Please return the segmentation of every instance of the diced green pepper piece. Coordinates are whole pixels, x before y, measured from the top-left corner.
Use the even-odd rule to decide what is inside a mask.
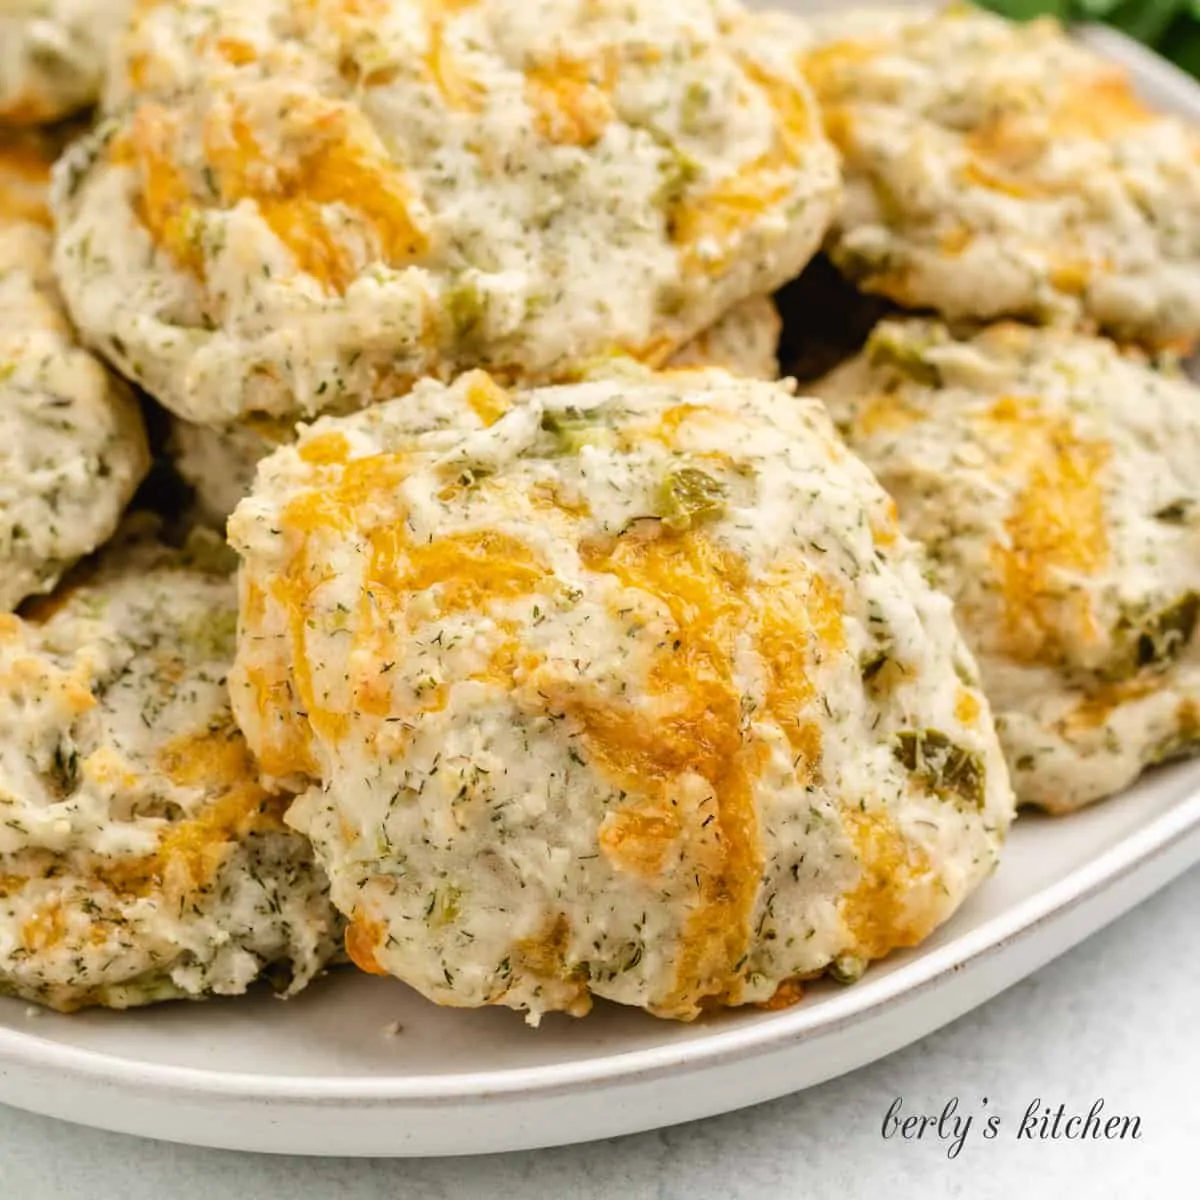
[[[925,356],[929,346],[920,346],[905,338],[895,336],[885,327],[879,327],[872,333],[866,345],[866,354],[871,365],[877,367],[889,367],[919,384],[934,387],[940,386],[942,382],[941,371]]]
[[[446,307],[457,344],[461,345],[470,345],[476,338],[480,330],[486,310],[486,301],[474,280],[468,280],[452,288],[446,295]]]
[[[846,985],[852,984],[861,979],[868,965],[865,959],[854,955],[844,954],[832,960],[827,969],[829,976],[839,983]]]
[[[1176,660],[1193,636],[1200,613],[1200,595],[1190,591],[1179,601],[1156,614],[1142,627],[1137,644],[1137,659],[1139,667],[1155,665]]]
[[[426,917],[431,927],[440,928],[452,924],[459,916],[462,890],[452,885],[447,885],[443,888],[437,889],[432,893],[426,909]]]
[[[694,468],[683,468],[670,473],[659,488],[657,515],[661,517],[664,526],[673,532],[684,532],[703,521],[718,518],[725,510],[725,486],[707,473]]]
[[[959,799],[981,809],[984,802],[985,769],[981,756],[955,744],[944,734],[936,730],[901,731],[896,736],[894,750],[896,757],[908,771],[924,781],[935,794],[944,799]]]
[[[1177,601],[1160,610],[1147,614],[1129,613],[1122,617],[1115,631],[1115,638],[1122,649],[1115,665],[1107,671],[1106,678],[1115,681],[1126,680],[1146,668],[1164,668],[1179,658],[1194,634],[1200,613],[1200,593],[1188,592]]]
[[[614,434],[601,413],[567,408],[561,411],[544,413],[541,422],[541,428],[545,431],[554,434],[559,444],[559,452],[563,454],[577,454],[585,446],[605,447],[614,444]]]
[[[669,212],[682,203],[689,189],[702,174],[702,169],[697,161],[672,144],[664,143],[663,148],[668,152],[660,166],[660,183],[654,198],[657,208]]]

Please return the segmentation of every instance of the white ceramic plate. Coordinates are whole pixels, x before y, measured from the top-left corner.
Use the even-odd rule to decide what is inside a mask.
[[[1134,905],[1200,859],[1200,761],[1157,771],[1123,796],[1064,820],[1022,816],[998,874],[926,945],[879,964],[856,986],[815,985],[804,1002],[784,1012],[739,1011],[683,1026],[603,1004],[584,1022],[552,1016],[535,1032],[508,1010],[456,1011],[435,1008],[399,984],[341,971],[286,1005],[267,996],[197,1005],[172,1005],[126,1014],[92,1012],[66,1018],[0,999],[0,1101],[90,1125],[176,1141],[240,1149],[327,1155],[431,1155],[477,1153],[596,1139],[700,1118],[796,1091],[886,1055],[980,1004]],[[1133,68],[1152,101],[1200,116],[1200,88],[1117,35],[1100,32],[1096,45]]]

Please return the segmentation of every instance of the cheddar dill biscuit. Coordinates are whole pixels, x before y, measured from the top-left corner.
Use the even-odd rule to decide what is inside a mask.
[[[803,36],[805,70],[822,106],[826,128],[843,156],[847,199],[828,246],[835,261],[860,286],[909,308],[934,310],[951,319],[1013,316],[1103,330],[1120,339],[1156,344],[1194,341],[1200,333],[1200,136],[1182,118],[1153,112],[1135,94],[1125,71],[1072,40],[1052,21],[1015,24],[960,4],[934,15],[908,10],[865,10],[818,20]]]
[[[109,48],[127,16],[131,0],[0,0],[0,125],[32,125],[56,121],[96,102],[102,87]]]
[[[1007,324],[959,338],[935,321],[888,321],[878,325],[861,356],[816,386],[842,432],[898,503],[902,527],[925,545],[935,583],[953,597],[964,636],[977,657],[1019,798],[1056,811],[1068,811],[1127,787],[1146,766],[1200,746],[1200,646],[1194,634],[1200,607],[1200,389],[1175,371],[1156,369],[1099,338]]]
[[[930,589],[880,487],[842,445],[818,402],[796,398],[788,387],[702,370],[659,375],[634,368],[569,385],[510,393],[481,371],[344,418],[324,418],[266,460],[228,528],[241,559],[239,657],[230,681],[234,711],[267,776],[308,788],[287,818],[312,840],[349,926],[346,949],[363,970],[396,975],[439,1004],[585,1013],[596,995],[686,1021],[709,1007],[796,999],[799,980],[827,970],[850,980],[871,960],[924,939],[992,869],[1012,813],[1012,795],[988,711],[945,599]]]
[[[49,590],[70,563],[95,549],[113,532],[125,507],[148,468],[149,458],[141,415],[127,387],[111,376],[97,359],[81,348],[64,313],[51,272],[49,214],[45,203],[50,167],[49,149],[38,136],[0,133],[0,613],[12,610],[24,597]]]
[[[264,790],[229,708],[225,677],[234,652],[237,595],[219,546],[198,542],[187,552],[169,550],[144,530],[106,553],[98,566],[35,607],[26,618],[0,614],[0,990],[65,1011],[98,1004],[121,1008],[166,999],[240,993],[264,974],[289,993],[302,988],[335,950],[338,921],[306,842],[282,823],[287,797]]]
[[[139,5],[106,97],[110,118],[62,164],[57,191],[58,267],[73,315],[91,343],[183,419],[220,426],[255,412],[288,419],[344,411],[405,392],[418,379],[484,366],[503,379],[567,379],[595,360],[629,355],[656,367],[741,300],[765,294],[799,271],[821,242],[841,193],[836,161],[790,47],[760,33],[758,20],[731,0],[467,0],[187,0]]]

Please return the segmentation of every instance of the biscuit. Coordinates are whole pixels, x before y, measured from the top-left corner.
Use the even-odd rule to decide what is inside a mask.
[[[31,125],[58,121],[94,103],[100,95],[110,43],[126,19],[131,0],[5,0],[0,6],[0,125]]]
[[[288,820],[312,839],[349,926],[346,949],[363,970],[396,975],[439,1004],[585,1013],[595,995],[685,1020],[712,1006],[797,999],[797,980],[829,970],[846,980],[895,947],[918,944],[993,869],[1014,800],[989,714],[945,599],[930,589],[881,489],[839,442],[820,403],[795,398],[788,386],[737,379],[721,371],[653,375],[639,368],[570,385],[510,394],[481,371],[344,418],[324,418],[261,465],[254,491],[230,519],[230,540],[241,555],[239,656],[230,683],[235,713],[267,775],[302,787]]]
[[[139,6],[108,93],[109,119],[63,162],[56,192],[57,266],[72,313],[91,343],[183,420],[223,426],[254,412],[293,419],[351,409],[405,392],[417,380],[484,366],[501,379],[567,379],[595,360],[628,354],[655,367],[746,298],[764,295],[798,272],[820,244],[841,195],[836,160],[790,47],[760,33],[760,21],[729,0],[472,0],[186,0]]]
[[[806,31],[805,69],[822,105],[827,132],[842,152],[847,200],[828,245],[835,263],[863,288],[912,309],[931,309],[952,320],[1016,317],[1106,331],[1117,338],[1154,344],[1193,343],[1200,334],[1200,136],[1180,118],[1153,112],[1136,96],[1125,71],[1072,40],[1051,20],[1017,25],[962,4],[932,16],[903,10],[869,10],[818,20]]]
[[[124,509],[149,467],[149,454],[141,414],[131,391],[80,346],[64,313],[51,271],[49,218],[45,196],[50,164],[47,148],[37,139],[7,134],[0,138],[0,611],[11,611],[25,596],[48,591],[70,563],[98,547],[113,533]]]
[[[187,552],[169,550],[143,531],[106,553],[95,569],[35,606],[27,619],[0,614],[0,936],[0,990],[64,1011],[100,1004],[120,1008],[166,999],[240,993],[262,975],[289,994],[302,988],[335,952],[340,931],[324,879],[303,839],[282,824],[288,797],[260,788],[252,758],[230,712],[225,677],[234,652],[237,596],[223,545],[199,541]]]
[[[925,545],[934,582],[955,600],[959,624],[979,663],[1019,799],[1056,811],[1068,811],[1129,786],[1145,767],[1200,746],[1200,640],[1193,637],[1200,608],[1200,489],[1194,468],[1200,454],[1200,390],[1175,370],[1156,368],[1099,338],[1005,323],[962,337],[933,320],[887,321],[878,325],[862,355],[815,387],[849,442],[895,499],[905,532]]]

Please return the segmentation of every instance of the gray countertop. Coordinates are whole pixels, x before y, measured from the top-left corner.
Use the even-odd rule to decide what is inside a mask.
[[[462,1160],[309,1160],[259,1157],[160,1144],[78,1128],[0,1106],[0,1197],[24,1200],[205,1200],[228,1195],[247,1200],[326,1196],[347,1200],[509,1196],[522,1200],[583,1197],[686,1198],[907,1196],[1076,1200],[1153,1197],[1158,1200],[1200,1195],[1196,1148],[1200,1133],[1200,869],[1196,869],[1120,921],[978,1010],[902,1052],[808,1092],[746,1111],[662,1132],[569,1148]],[[1104,1099],[1103,1120],[1113,1114],[1140,1118],[1140,1139],[1119,1141],[1017,1139],[1025,1110],[1036,1099],[1069,1117]],[[880,1125],[897,1096],[904,1102],[901,1114],[940,1113],[952,1096],[972,1122],[957,1156],[949,1158],[950,1140],[883,1138]],[[1001,1117],[996,1138],[981,1136],[989,1113]]]

